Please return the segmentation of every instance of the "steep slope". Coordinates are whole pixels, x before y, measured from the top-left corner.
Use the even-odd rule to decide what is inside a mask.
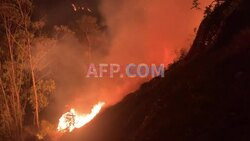
[[[201,24],[197,36],[191,49],[186,58],[182,59],[171,66],[166,72],[166,78],[156,78],[147,83],[143,84],[140,89],[124,98],[121,102],[107,109],[98,116],[95,120],[85,127],[71,134],[64,136],[62,140],[97,141],[172,141],[195,140],[200,141],[223,140],[248,141],[250,137],[250,73],[250,0],[229,0],[215,9],[213,13],[206,18]]]

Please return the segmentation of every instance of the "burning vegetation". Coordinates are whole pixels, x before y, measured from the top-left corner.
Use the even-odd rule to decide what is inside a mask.
[[[172,140],[201,138],[211,135],[230,132],[224,129],[230,128],[236,134],[243,138],[247,136],[238,123],[243,119],[249,120],[246,116],[249,99],[249,66],[249,53],[247,47],[249,40],[249,2],[245,0],[214,0],[203,10],[200,0],[193,0],[193,8],[190,1],[178,0],[174,1],[168,0],[149,1],[139,0],[123,0],[119,3],[112,0],[98,0],[83,3],[79,0],[66,1],[58,0],[53,1],[54,6],[50,7],[51,0],[1,0],[0,5],[0,125],[0,140],[9,141],[60,141],[52,137],[70,136],[81,137],[92,141],[139,141]],[[160,64],[168,65],[168,69],[162,76],[142,85],[139,90],[129,96],[125,95],[138,88],[146,79],[123,79],[117,78],[107,79],[88,78],[84,77],[87,64],[99,64],[103,62],[124,65],[131,63]],[[182,53],[175,63],[171,64],[178,55],[179,50],[188,50],[194,35],[198,31],[193,45],[188,54]],[[127,96],[118,104],[99,115],[98,120],[93,120],[105,106],[115,104],[125,96]],[[78,111],[79,107],[85,107],[91,111],[88,113],[82,113]],[[190,8],[204,11],[204,15],[200,13],[195,15]],[[67,112],[60,115],[70,104],[75,105]],[[195,27],[203,16],[204,19],[199,29]],[[182,44],[191,33],[191,40]],[[104,102],[93,103],[97,98]],[[54,9],[59,2],[61,4],[58,9]],[[241,97],[234,97],[239,92]],[[36,8],[42,5],[43,10]],[[84,3],[91,3],[94,7]],[[220,125],[217,132],[216,125]],[[44,6],[41,1],[46,1]],[[194,27],[196,32],[192,33]]]
[[[82,114],[78,113],[74,108],[70,109],[70,111],[63,114],[59,120],[58,126],[57,128],[58,132],[63,132],[61,133],[67,132],[71,132],[76,128],[80,128],[85,125],[93,119],[100,111],[104,105],[106,103],[102,102],[97,103],[99,104],[94,105],[90,113],[86,114]]]

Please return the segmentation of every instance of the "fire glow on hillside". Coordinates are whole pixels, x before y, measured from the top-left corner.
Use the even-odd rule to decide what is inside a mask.
[[[99,104],[94,105],[91,111],[91,113],[87,114],[79,114],[74,108],[70,109],[70,112],[67,112],[63,114],[59,120],[59,123],[57,128],[58,132],[62,132],[63,133],[67,132],[71,132],[76,128],[80,128],[87,124],[88,123],[99,113],[101,109],[104,105],[106,103],[102,102],[97,103]]]

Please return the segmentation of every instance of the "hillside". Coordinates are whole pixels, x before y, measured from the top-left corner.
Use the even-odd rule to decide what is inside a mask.
[[[166,78],[156,78],[147,83],[143,84],[139,90],[126,96],[121,102],[103,111],[93,122],[81,129],[71,134],[65,135],[61,140],[108,141],[181,141],[186,140],[209,141],[213,140],[248,141],[250,137],[250,73],[250,0],[228,0],[218,7],[202,21],[192,47],[186,57],[173,64],[166,72]]]

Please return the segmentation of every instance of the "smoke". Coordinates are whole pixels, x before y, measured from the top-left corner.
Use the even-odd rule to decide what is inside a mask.
[[[98,44],[98,48],[94,50],[92,62],[96,64],[101,63],[115,63],[124,66],[131,63],[140,64],[167,64],[172,63],[177,56],[180,49],[189,49],[195,34],[194,29],[197,28],[203,16],[203,11],[191,10],[193,0],[120,0],[102,0],[99,7],[109,34],[104,39],[110,43]],[[79,41],[74,34],[65,34],[59,41],[52,50],[47,60],[51,62],[50,68],[55,73],[54,77],[57,83],[56,101],[60,105],[67,105],[66,108],[75,107],[80,110],[84,110],[88,111],[92,106],[99,101],[103,101],[110,105],[114,104],[127,94],[137,89],[141,83],[149,79],[145,79],[137,78],[133,79],[127,78],[85,78],[87,68],[88,60],[86,53],[87,49],[86,45]],[[204,0],[202,4],[206,5],[210,0]],[[104,51],[105,49],[108,53]]]
[[[192,0],[136,0],[138,1],[130,0],[122,0],[118,1],[114,0],[103,0],[100,7],[102,13],[109,30],[111,38],[111,46],[109,50],[109,55],[103,59],[105,62],[112,63],[114,62],[123,65],[132,63],[139,64],[143,63],[146,64],[164,64],[166,66],[174,61],[179,56],[179,52],[182,48],[188,51],[195,36],[195,28],[197,28],[203,16],[203,11],[191,10],[192,4]],[[142,82],[148,80],[139,78],[135,79],[128,79],[124,78],[122,79],[116,78],[118,79],[106,80],[104,84],[104,89],[107,84],[111,85],[110,88],[105,90],[103,94],[104,99],[112,104],[118,101],[126,94],[137,89]],[[203,2],[201,6],[208,4],[209,0]]]
[[[101,7],[112,37],[112,46],[110,52],[109,60],[118,60],[122,63],[126,63],[135,62],[139,63],[143,62],[148,63],[170,63],[176,55],[176,51],[182,48],[189,48],[191,43],[191,39],[194,35],[193,30],[198,24],[202,16],[195,11],[190,10],[192,0],[159,0],[155,1],[149,0],[140,0],[136,1],[130,0],[122,0],[118,3],[113,0],[104,0]]]

